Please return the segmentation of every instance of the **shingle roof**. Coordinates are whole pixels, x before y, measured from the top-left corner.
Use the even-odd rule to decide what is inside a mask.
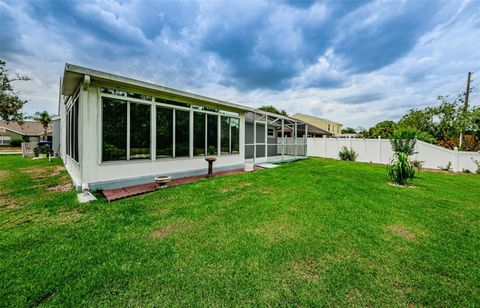
[[[2,127],[6,129],[23,135],[30,136],[38,136],[43,134],[44,133],[44,129],[41,123],[40,122],[30,121],[26,121],[21,125],[16,122],[8,122],[4,120],[0,120],[0,127]],[[53,126],[49,125],[48,132],[52,131],[52,127]]]

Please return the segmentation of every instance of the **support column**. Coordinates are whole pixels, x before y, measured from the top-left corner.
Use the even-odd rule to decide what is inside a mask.
[[[151,106],[151,144],[150,148],[151,154],[151,159],[152,161],[156,160],[156,104],[153,102]]]
[[[268,118],[266,114],[265,117],[265,128],[264,132],[265,138],[264,136],[265,144],[265,162],[267,162],[268,158]]]
[[[217,123],[217,155],[220,156],[221,154],[221,116],[219,113]]]
[[[297,122],[295,122],[294,125],[294,147],[295,147],[294,151],[295,159],[297,159],[297,132],[298,134],[297,129],[298,129]]]
[[[282,117],[281,124],[281,146],[282,152],[281,150],[282,157],[282,161],[284,161],[285,144],[284,131],[284,120]]]
[[[253,159],[254,165],[256,162],[256,114],[257,113],[253,112],[253,135],[254,133],[253,140]]]
[[[193,122],[194,118],[193,115],[193,111],[191,108],[189,116],[189,154],[190,158],[193,158],[193,126],[194,126]]]

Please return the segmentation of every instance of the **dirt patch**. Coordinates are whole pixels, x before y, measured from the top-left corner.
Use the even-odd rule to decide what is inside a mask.
[[[72,223],[80,221],[80,219],[85,215],[78,209],[72,209],[74,210],[67,211],[63,211],[58,213],[58,221],[63,224],[64,223]]]
[[[177,234],[188,231],[190,229],[190,225],[184,224],[173,223],[168,225],[167,225],[160,228],[153,232],[152,235],[155,238],[163,238],[167,237],[171,235]]]
[[[230,193],[235,191],[240,190],[243,188],[249,187],[253,186],[253,183],[247,182],[242,182],[244,183],[236,184],[231,186],[219,188],[219,192],[224,193]]]
[[[22,171],[28,174],[34,179],[43,179],[51,176],[55,176],[60,175],[63,170],[65,170],[66,169],[62,166],[51,166],[47,167],[31,167],[22,169]]]
[[[416,238],[415,234],[410,230],[404,227],[405,226],[395,225],[391,225],[386,227],[386,230],[394,234],[410,241],[414,241]]]
[[[0,181],[1,181],[7,176],[8,172],[3,170],[0,170]]]
[[[346,296],[349,303],[358,303],[362,298],[362,293],[360,289],[359,288],[355,288],[348,292],[347,296]]]
[[[419,188],[419,187],[412,184],[406,185],[401,185],[394,183],[391,182],[389,183],[388,184],[395,187],[404,188],[410,188],[412,189]]]
[[[13,208],[19,207],[18,206],[18,204],[16,204],[15,199],[10,197],[0,196],[0,207]]]
[[[296,276],[302,279],[306,280],[310,282],[314,282],[318,281],[320,277],[319,268],[319,264],[316,262],[312,260],[304,260],[300,261],[295,259],[292,263],[292,267],[295,275]]]
[[[275,220],[267,221],[251,231],[257,234],[272,242],[277,242],[286,239],[291,239],[296,237],[296,233],[292,224],[286,220],[280,219]]]
[[[270,194],[274,192],[274,189],[271,188],[267,188],[262,190],[261,189],[260,194],[265,195],[266,195]]]
[[[54,186],[50,187],[49,186],[47,190],[50,192],[67,192],[71,190],[72,190],[73,187],[71,183],[63,183],[65,184],[61,184]]]

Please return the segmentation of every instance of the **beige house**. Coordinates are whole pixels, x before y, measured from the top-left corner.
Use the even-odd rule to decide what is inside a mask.
[[[332,133],[332,134],[337,135],[341,134],[342,126],[342,124],[330,120],[312,116],[310,115],[301,114],[297,113],[292,116],[292,117],[302,121],[310,125],[313,125],[317,127],[325,130]]]
[[[11,141],[15,139],[20,139],[23,141],[43,141],[44,137],[44,128],[40,122],[32,121],[24,121],[21,125],[16,122],[8,122],[4,120],[0,120],[0,146],[9,146]],[[50,124],[47,130],[47,135],[48,141],[52,141],[52,128]]]

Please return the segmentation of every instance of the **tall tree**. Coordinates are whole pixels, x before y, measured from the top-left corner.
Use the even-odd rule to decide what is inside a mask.
[[[0,59],[0,118],[1,118],[7,121],[15,121],[21,123],[23,122],[23,113],[20,111],[27,102],[27,100],[21,99],[19,96],[19,92],[15,92],[12,85],[13,81],[26,81],[31,79],[28,76],[16,74],[14,78],[8,77],[8,70],[4,67],[6,66],[6,62]]]
[[[287,112],[284,110],[280,110],[275,107],[276,106],[270,105],[265,105],[257,109],[269,112],[286,116],[288,116]]]
[[[383,138],[388,139],[392,137],[394,133],[397,128],[397,124],[393,121],[383,121],[378,123],[374,126],[364,133],[364,137],[369,138],[377,138],[379,135]]]
[[[44,129],[44,140],[46,141],[47,139],[47,135],[48,127],[52,121],[52,117],[50,115],[47,111],[43,111],[41,112],[36,112],[34,116],[28,117],[29,118],[30,118],[41,123]]]
[[[356,133],[356,130],[354,128],[350,127],[347,127],[341,130],[342,134],[352,134]]]

